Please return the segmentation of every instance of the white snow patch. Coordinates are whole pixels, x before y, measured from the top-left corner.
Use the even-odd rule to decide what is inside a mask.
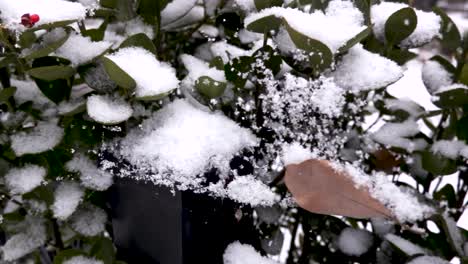
[[[3,260],[8,262],[13,261],[13,263],[18,263],[14,261],[26,255],[31,253],[46,242],[47,237],[46,232],[46,227],[44,224],[44,220],[40,218],[35,218],[28,216],[26,220],[22,223],[20,225],[24,226],[25,230],[10,237],[6,242],[1,248],[3,255]]]
[[[52,122],[39,122],[32,130],[27,132],[23,131],[17,133],[11,136],[11,146],[13,150],[17,156],[21,156],[25,154],[36,154],[44,152],[52,149],[59,144],[63,137],[64,133],[63,129]]]
[[[100,41],[96,42],[92,41],[90,37],[84,37],[76,33],[72,33],[64,44],[59,48],[55,52],[57,56],[65,58],[71,61],[72,64],[76,66],[89,62],[95,58],[101,55],[105,52],[111,47],[112,43],[105,41]]]
[[[388,241],[396,246],[408,255],[411,256],[417,254],[425,254],[427,253],[424,249],[417,245],[416,245],[409,241],[396,235],[392,234],[387,234],[385,237]]]
[[[343,107],[345,103],[345,99],[344,95],[345,91],[340,87],[335,84],[331,79],[323,79],[322,85],[318,89],[314,90],[311,96],[310,101],[315,108],[322,114],[326,115],[329,117],[337,117],[343,114]]]
[[[107,189],[112,185],[113,181],[113,176],[109,173],[99,169],[97,167],[90,159],[85,156],[80,154],[75,156],[72,160],[66,163],[66,168],[71,171],[78,172],[80,173],[81,184],[85,187],[91,189],[99,191],[103,191]]]
[[[261,256],[253,247],[249,245],[243,244],[237,241],[238,242],[231,243],[226,249],[223,256],[224,264],[278,264],[278,263],[266,257]]]
[[[415,9],[418,21],[415,31],[408,37],[399,44],[406,47],[416,47],[427,43],[436,37],[440,36],[441,17],[432,12],[426,12]],[[388,18],[394,13],[401,9],[408,7],[408,4],[389,2],[384,2],[372,6],[371,11],[371,20],[374,25],[373,29],[376,36],[380,41],[385,41],[385,24]]]
[[[195,5],[197,1],[198,0],[174,0],[167,4],[167,6],[162,10],[161,15],[161,23],[162,25],[166,25],[176,21],[176,20],[180,19],[186,15]]]
[[[74,256],[64,261],[63,264],[105,264],[100,260],[98,260],[94,258],[82,256]]]
[[[434,142],[430,150],[434,153],[440,154],[451,159],[457,159],[461,152],[466,146],[466,145],[463,141],[455,140],[441,140]]]
[[[288,165],[293,164],[297,164],[301,163],[305,161],[317,157],[308,149],[307,149],[301,145],[297,142],[293,142],[295,143],[288,144],[283,147],[283,151],[282,160],[285,166]]]
[[[44,179],[46,172],[45,168],[35,165],[26,165],[21,168],[14,168],[8,171],[8,172],[5,176],[5,184],[12,194],[22,194],[27,193],[31,191],[40,185]]]
[[[19,104],[22,104],[28,101],[32,101],[34,107],[41,108],[44,106],[53,104],[53,102],[46,97],[40,90],[37,86],[35,82],[31,80],[19,80],[11,77],[11,86],[18,88],[14,96],[15,101]]]
[[[403,76],[403,72],[402,68],[392,61],[377,54],[372,53],[364,49],[362,45],[358,44],[351,48],[348,52],[337,65],[336,70],[330,73],[330,76],[334,77],[337,84],[346,89],[353,91],[363,91],[385,87],[397,81]]]
[[[256,6],[254,0],[234,0],[234,4],[242,10],[246,12],[256,11]]]
[[[449,264],[451,263],[447,261],[438,257],[432,256],[420,256],[407,263],[410,264]]]
[[[210,68],[208,63],[191,55],[185,54],[180,55],[180,59],[184,65],[188,72],[188,74],[182,82],[184,86],[192,87],[198,79],[203,76],[207,76],[217,81],[222,82],[226,82],[224,71],[219,70],[215,68]]]
[[[118,66],[128,74],[136,81],[137,85],[135,93],[137,98],[154,97],[168,92],[177,88],[179,81],[176,76],[175,69],[168,64],[167,63],[158,61],[153,54],[143,48],[135,47],[130,47],[128,48],[120,49],[119,51],[107,57],[117,64]]]
[[[73,230],[85,236],[95,236],[101,233],[105,230],[105,225],[107,220],[107,216],[106,212],[102,209],[90,204],[88,204],[80,208],[70,217],[69,222]]]
[[[419,115],[423,113],[424,109],[416,103],[410,99],[408,98],[403,98],[399,99],[384,99],[385,107],[390,110],[393,111],[401,110],[407,112],[410,116],[414,118],[419,116]]]
[[[81,202],[83,198],[84,194],[84,190],[77,183],[73,182],[64,182],[56,188],[55,193],[54,192],[55,198],[52,206],[53,216],[60,220],[65,220],[73,214],[78,206]]]
[[[279,198],[269,187],[260,181],[251,176],[239,176],[229,183],[227,187],[227,193],[228,197],[237,202],[249,204],[253,206],[270,206],[274,204]]]
[[[117,124],[125,121],[131,117],[133,113],[132,107],[128,103],[122,99],[118,98],[113,98],[109,96],[103,95],[93,95],[87,98],[87,112],[90,117],[97,122],[105,124]]]
[[[422,69],[422,78],[424,83],[428,90],[432,94],[437,93],[440,88],[448,86],[453,83],[453,75],[450,73],[439,63],[437,61],[429,60],[424,65]]]
[[[424,146],[415,141],[407,138],[413,136],[420,132],[418,125],[415,121],[411,120],[406,121],[401,123],[387,123],[383,126],[376,132],[372,136],[373,139],[379,143],[390,146],[406,149],[410,151],[419,150]]]
[[[347,255],[354,256],[359,256],[365,253],[369,250],[373,243],[373,237],[371,233],[365,230],[359,229],[350,228],[346,228],[341,231],[337,241],[338,247],[341,251]]]

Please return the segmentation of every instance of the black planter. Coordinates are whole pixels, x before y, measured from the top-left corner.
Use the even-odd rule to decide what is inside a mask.
[[[260,244],[259,239],[254,227],[251,209],[227,199],[216,199],[204,194],[196,194],[190,191],[173,191],[168,188],[129,179],[118,178],[110,191],[110,199],[112,211],[112,219],[113,233],[118,250],[120,259],[125,260],[130,263],[187,264],[223,264],[222,256],[226,247],[234,241],[250,244],[257,248]]]

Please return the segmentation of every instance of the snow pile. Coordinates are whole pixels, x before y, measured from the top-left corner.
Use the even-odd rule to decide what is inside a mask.
[[[253,176],[245,176],[243,177],[238,177],[228,184],[227,189],[227,196],[232,199],[240,203],[249,204],[253,206],[259,206],[257,205],[267,206],[271,206],[276,201],[280,199],[268,186],[252,177]]]
[[[336,70],[330,73],[330,77],[334,77],[335,82],[343,88],[353,91],[363,91],[385,87],[399,80],[403,76],[403,72],[402,68],[392,61],[377,54],[372,53],[364,49],[362,45],[358,44],[351,48],[348,52],[337,65]]]
[[[386,240],[393,244],[404,252],[409,256],[411,256],[417,254],[426,254],[426,251],[422,248],[417,245],[416,245],[411,242],[396,235],[392,234],[387,234],[385,237]]]
[[[399,148],[406,149],[410,151],[421,150],[427,145],[424,142],[415,140],[408,139],[408,137],[414,136],[420,132],[419,128],[416,122],[411,120],[406,121],[401,123],[387,123],[383,126],[376,132],[371,137],[377,142],[386,145]]]
[[[238,47],[230,44],[224,41],[217,41],[219,42],[212,43],[210,47],[211,53],[212,51],[213,56],[218,57],[218,56],[222,58],[223,62],[227,63],[228,62],[233,59],[236,58],[243,56],[249,56],[253,55],[254,52],[263,45],[263,41],[258,41],[254,43],[253,47],[249,50],[245,50]]]
[[[37,108],[41,108],[45,106],[53,104],[53,102],[48,99],[39,89],[34,81],[28,80],[20,80],[12,78],[11,81],[11,86],[16,87],[17,89],[14,95],[15,100],[18,104],[22,104],[28,101],[33,101],[33,106]]]
[[[298,142],[293,142],[295,143],[284,145],[283,150],[282,160],[285,165],[296,164],[298,164],[310,159],[317,158],[317,156],[315,155],[309,150],[300,145]]]
[[[12,194],[22,194],[27,193],[31,191],[40,185],[44,179],[46,172],[45,168],[35,165],[26,165],[21,168],[14,168],[8,171],[8,172],[5,176],[5,183],[8,188]]]
[[[440,35],[441,17],[432,12],[426,12],[418,10],[415,10],[417,17],[417,26],[414,32],[400,43],[399,45],[413,47],[422,45],[429,42]],[[385,24],[388,18],[394,13],[401,9],[408,7],[408,4],[389,2],[384,2],[372,6],[371,11],[371,20],[374,25],[373,29],[376,36],[380,41],[385,41]]]
[[[195,5],[197,1],[198,0],[174,0],[170,2],[169,2],[163,10],[162,9],[161,16],[161,24],[163,25],[167,25],[185,16]]]
[[[62,264],[104,264],[104,262],[100,260],[95,260],[97,259],[83,256],[74,256],[64,261]]]
[[[437,61],[429,60],[424,65],[422,69],[422,79],[426,87],[431,94],[434,94],[438,92],[440,88],[448,86],[453,83],[453,75],[450,73],[439,63]]]
[[[413,259],[409,262],[406,264],[449,264],[451,263],[447,261],[438,257],[432,256],[421,256]]]
[[[163,172],[171,172],[176,182],[189,184],[194,177],[204,172],[208,167],[213,166],[225,170],[229,168],[229,161],[241,149],[257,144],[257,140],[251,132],[239,126],[221,113],[213,113],[205,112],[194,107],[185,100],[176,100],[155,113],[153,117],[143,123],[142,130],[131,132],[121,143],[121,154],[131,162],[139,167],[148,167]]]
[[[69,216],[73,214],[73,213],[81,202],[84,195],[84,191],[77,183],[73,182],[65,182],[60,185],[56,188],[54,195],[55,196],[53,206],[52,204],[52,209],[54,217],[60,220],[66,220]]]
[[[410,99],[408,98],[403,98],[399,99],[386,99],[384,100],[385,106],[388,110],[394,111],[401,110],[409,114],[411,118],[416,118],[421,114],[423,113],[424,109],[416,103]]]
[[[347,255],[354,256],[359,256],[367,252],[373,244],[373,238],[372,233],[365,230],[360,229],[348,228],[344,228],[341,232],[338,238],[337,243],[338,247],[341,251]]]
[[[26,255],[31,253],[46,242],[47,237],[46,232],[46,227],[43,219],[39,218],[35,218],[27,216],[26,220],[20,224],[25,230],[12,236],[11,236],[1,248],[3,255],[3,260],[8,262],[13,261],[17,264],[16,260]]]
[[[203,76],[207,76],[218,82],[226,82],[224,71],[219,70],[215,68],[210,68],[208,63],[193,56],[186,54],[180,55],[180,59],[184,65],[188,72],[188,75],[183,79],[182,84],[188,87],[192,87],[198,79]]]
[[[85,18],[86,14],[86,9],[82,4],[61,0],[23,0],[19,1],[15,0],[4,0],[0,2],[0,17],[5,25],[9,28],[20,30],[24,30],[25,28],[21,23],[21,16],[24,14],[37,14],[40,16],[40,20],[35,24],[38,26],[59,21],[72,20],[80,20]]]
[[[112,175],[109,173],[98,169],[97,167],[90,159],[83,155],[75,155],[73,159],[66,164],[66,168],[70,171],[79,172],[80,176],[81,184],[87,188],[99,191],[103,191],[107,189],[111,186],[113,182]]]
[[[333,54],[348,41],[366,28],[363,24],[364,18],[361,12],[355,7],[351,1],[334,0],[330,2],[325,12],[318,10],[312,13],[306,13],[297,9],[277,7],[267,8],[257,13],[251,14],[245,18],[244,22],[246,26],[259,19],[272,15],[279,18],[284,18],[292,28],[309,37],[320,41],[329,47]],[[310,26],[312,25],[321,25],[319,26]]]
[[[84,37],[76,33],[72,33],[64,44],[59,48],[55,52],[57,56],[65,58],[71,61],[72,64],[76,66],[89,62],[93,59],[101,55],[107,51],[111,47],[112,43],[104,41],[93,42],[90,37]]]
[[[463,151],[467,148],[467,146],[463,141],[455,140],[440,140],[435,142],[434,143],[431,147],[431,151],[434,153],[440,154],[451,159],[457,159],[459,155],[463,155]]]
[[[131,107],[127,102],[122,99],[118,98],[113,98],[109,96],[101,95],[93,95],[87,98],[87,112],[90,117],[97,122],[105,124],[117,124],[125,121],[131,117],[133,113],[133,109]]]
[[[234,242],[227,247],[225,251],[223,256],[224,264],[279,264],[274,261],[260,255],[252,246],[243,244],[239,242]]]
[[[81,234],[85,236],[95,236],[101,233],[105,230],[105,226],[107,218],[106,212],[102,209],[90,204],[88,204],[80,208],[70,217],[69,222],[72,229]]]
[[[137,17],[129,21],[113,23],[109,24],[105,33],[104,40],[113,43],[113,48],[118,48],[122,43],[126,39],[131,36],[136,34],[143,33],[151,39],[155,38],[154,37],[154,31],[152,26],[145,23],[143,21],[140,17]]]
[[[52,149],[60,143],[63,137],[64,133],[63,129],[55,124],[54,122],[40,122],[28,132],[23,131],[15,134],[11,136],[11,147],[17,156],[21,156],[27,154],[36,154],[44,152]]]
[[[324,79],[322,85],[311,94],[310,102],[316,109],[319,112],[330,117],[337,117],[342,115],[342,110],[344,106],[345,102],[344,94],[345,92],[342,88],[338,86],[332,81],[328,79]]]
[[[256,6],[254,0],[234,0],[234,4],[242,10],[246,12],[256,11]]]
[[[164,94],[178,87],[179,81],[176,76],[175,69],[164,62],[158,61],[153,54],[142,48],[131,47],[122,49],[112,55],[106,56],[110,59],[134,79],[137,85],[135,93],[137,98],[142,98],[153,97]]]

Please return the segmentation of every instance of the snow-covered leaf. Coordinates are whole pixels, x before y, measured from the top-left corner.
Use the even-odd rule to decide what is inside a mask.
[[[385,24],[385,36],[387,41],[392,44],[398,44],[412,34],[416,28],[417,24],[417,17],[415,12],[412,8],[408,7],[407,8],[403,8],[392,14],[387,20]]]
[[[109,97],[109,96],[95,95],[88,97],[86,105],[87,105],[87,112],[90,117],[96,122],[109,125],[121,123],[129,119],[133,113],[133,109],[128,103],[121,99]]]

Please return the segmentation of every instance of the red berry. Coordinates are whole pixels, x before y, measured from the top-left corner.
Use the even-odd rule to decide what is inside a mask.
[[[31,21],[30,14],[28,13],[21,16],[21,24],[25,26],[26,27],[30,27],[32,26]]]
[[[30,15],[30,17],[32,24],[33,24],[37,23],[40,19],[39,15],[35,14],[31,14],[33,15]]]

